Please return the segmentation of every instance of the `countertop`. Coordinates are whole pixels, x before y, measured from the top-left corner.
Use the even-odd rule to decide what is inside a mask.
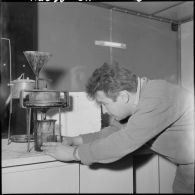
[[[27,151],[27,143],[21,143],[11,142],[8,146],[8,139],[2,139],[2,156],[1,154],[2,160],[2,168],[25,165],[40,163],[46,162],[50,162],[57,161],[57,160],[48,155],[47,155],[42,152],[38,152],[34,150],[34,142],[30,142],[30,152]],[[134,156],[150,154],[153,153],[149,150],[147,150],[144,146],[134,152]]]
[[[10,167],[15,166],[19,166],[24,165],[33,164],[45,162],[50,162],[57,161],[57,160],[48,155],[46,155],[42,152],[38,152],[34,150],[34,142],[31,142],[30,145],[30,152],[27,151],[27,143],[21,143],[11,142],[8,146],[8,139],[2,139],[2,155],[1,153],[2,162],[1,164],[2,168]]]

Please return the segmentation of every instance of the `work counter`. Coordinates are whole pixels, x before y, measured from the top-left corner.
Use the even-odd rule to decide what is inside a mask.
[[[157,155],[153,154],[149,150],[145,150],[144,147],[141,148],[132,155],[130,155],[120,160],[110,164],[98,164],[90,166],[87,166],[77,162],[64,162],[58,161],[50,156],[46,155],[42,152],[34,151],[34,143],[31,141],[30,148],[30,152],[27,152],[27,143],[17,143],[13,142],[8,145],[8,139],[2,139],[2,190],[3,194],[10,193],[136,193],[148,193],[171,192],[172,188],[172,183],[174,178],[176,167],[172,164]]]
[[[18,166],[32,164],[44,162],[51,162],[56,161],[55,159],[50,156],[46,155],[42,152],[38,152],[34,150],[34,143],[32,142],[30,143],[30,147],[31,149],[29,153],[27,150],[27,143],[22,143],[10,142],[12,143],[8,144],[8,139],[2,139],[2,168],[14,166]]]
[[[33,141],[30,145],[30,152],[27,152],[27,143],[17,143],[13,142],[8,145],[8,139],[2,139],[2,192],[6,194],[7,193],[122,193],[133,193],[133,171],[132,166],[127,167],[124,169],[120,170],[120,168],[116,170],[114,165],[110,168],[100,167],[92,167],[81,164],[77,162],[72,162],[68,163],[58,161],[42,152],[37,152],[33,149],[34,144]],[[125,164],[122,162],[116,164],[121,167]],[[131,158],[126,163],[131,163]]]
[[[46,155],[42,152],[34,151],[34,145],[33,141],[30,145],[31,150],[29,153],[27,150],[27,143],[17,143],[13,142],[8,145],[8,139],[2,139],[2,190],[3,194],[12,193],[79,193],[79,163],[67,163],[58,161],[50,156]]]
[[[22,143],[10,142],[12,143],[8,144],[8,139],[2,139],[2,168],[6,167],[22,165],[26,165],[31,164],[45,162],[52,162],[57,160],[48,155],[46,155],[42,152],[38,152],[34,150],[34,144],[32,141],[30,144],[30,152],[27,151],[27,143]],[[143,148],[144,149],[138,150],[136,153],[135,151],[135,155],[142,155],[151,153],[151,152]]]

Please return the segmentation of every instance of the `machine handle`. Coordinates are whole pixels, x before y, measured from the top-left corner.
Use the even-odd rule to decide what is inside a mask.
[[[9,86],[13,86],[15,84],[11,83],[6,84]]]
[[[20,105],[22,108],[26,108],[24,105],[24,90],[21,90],[20,93]]]
[[[69,108],[70,106],[70,101],[69,92],[65,91],[63,92],[64,96],[63,99],[60,100],[64,100],[62,101],[66,102],[66,106],[63,107]]]
[[[70,106],[70,99],[69,92],[66,92],[67,98],[66,96],[67,102],[67,108],[70,108],[71,104]]]

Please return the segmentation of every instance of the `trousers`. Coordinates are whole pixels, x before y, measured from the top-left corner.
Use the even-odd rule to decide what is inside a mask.
[[[177,166],[176,175],[173,184],[173,193],[194,194],[194,163],[192,164],[181,165],[181,164]]]

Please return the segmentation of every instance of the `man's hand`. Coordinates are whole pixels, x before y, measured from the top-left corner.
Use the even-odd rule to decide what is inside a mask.
[[[76,160],[73,154],[75,147],[67,145],[62,144],[64,143],[54,142],[47,142],[46,144],[45,142],[41,148],[45,154],[49,155],[53,157],[58,160],[63,161],[71,161]]]
[[[62,143],[66,145],[73,146],[77,146],[83,143],[82,137],[81,136],[77,136],[73,137],[63,136],[63,138]]]

